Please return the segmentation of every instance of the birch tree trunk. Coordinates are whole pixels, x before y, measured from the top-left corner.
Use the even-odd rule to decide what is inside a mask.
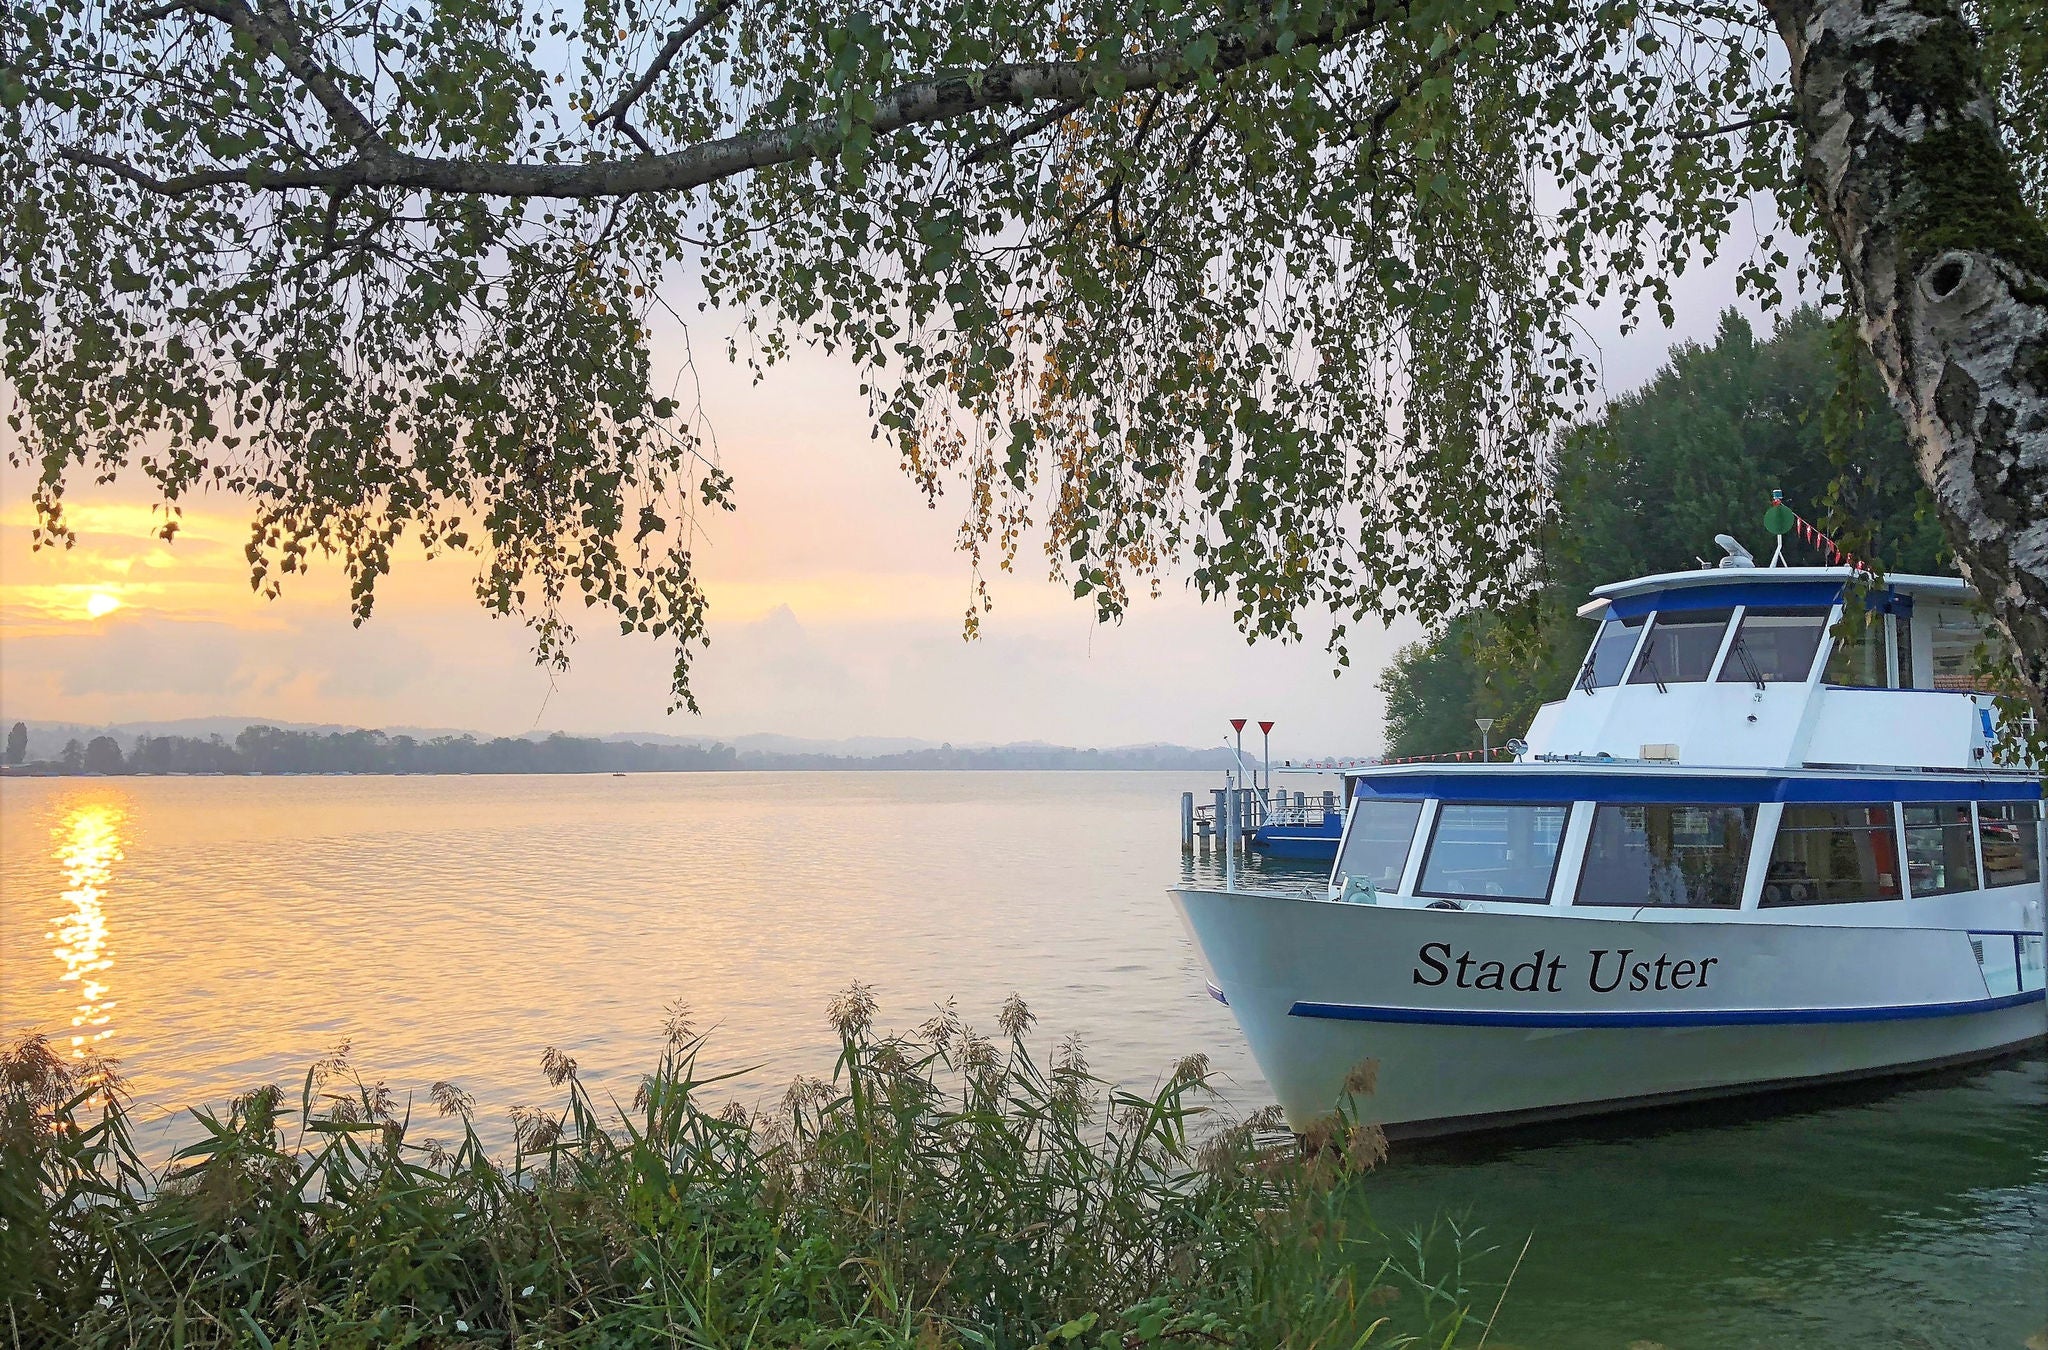
[[[2048,230],[2023,199],[1999,140],[1977,40],[1951,0],[1764,0],[1790,53],[1796,121],[1805,141],[1805,172],[1819,216],[1836,243],[1853,313],[1909,432],[1961,567],[2013,644],[2025,695],[2039,716],[2048,717],[2048,346]]]

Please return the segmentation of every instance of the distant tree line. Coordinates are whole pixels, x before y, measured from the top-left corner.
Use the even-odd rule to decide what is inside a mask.
[[[230,741],[220,736],[143,735],[126,754],[110,735],[69,741],[57,759],[29,762],[16,752],[27,744],[26,725],[17,722],[8,739],[7,763],[29,774],[503,774],[765,770],[1104,769],[1192,769],[1216,767],[1224,753],[1163,746],[1103,751],[1034,746],[956,749],[950,745],[872,757],[780,752],[741,752],[726,744],[661,744],[554,735],[539,739],[444,736],[424,740],[370,730],[321,733],[253,724]]]
[[[572,773],[717,770],[739,768],[737,753],[728,745],[660,745],[555,735],[543,739],[391,736],[372,730],[323,733],[252,724],[230,741],[220,736],[143,735],[125,755],[112,736],[98,736],[83,744],[71,739],[56,760],[23,764],[25,772],[118,774],[461,773]]]

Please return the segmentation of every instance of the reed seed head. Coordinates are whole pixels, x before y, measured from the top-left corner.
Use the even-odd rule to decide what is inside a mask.
[[[864,1033],[871,1027],[878,1004],[872,987],[857,981],[834,997],[828,1009],[828,1021],[842,1038],[850,1038]]]
[[[1360,1061],[1348,1072],[1343,1084],[1344,1094],[1353,1097],[1368,1096],[1376,1090],[1379,1061],[1375,1058],[1367,1058]]]
[[[998,1021],[999,1027],[1006,1036],[1013,1040],[1022,1038],[1036,1022],[1036,1018],[1020,995],[1013,991],[1002,1005]]]
[[[1205,1084],[1211,1073],[1210,1060],[1206,1054],[1194,1053],[1182,1058],[1173,1068],[1169,1081],[1174,1088],[1185,1089]]]
[[[443,1116],[458,1115],[466,1121],[473,1117],[474,1098],[452,1082],[441,1080],[435,1082],[430,1089],[430,1096],[439,1114]]]
[[[576,1075],[577,1061],[558,1048],[548,1047],[543,1054],[541,1063],[544,1074],[551,1085],[559,1085]]]
[[[962,1024],[955,1000],[950,998],[943,1004],[939,1005],[936,1014],[924,1022],[918,1030],[918,1038],[926,1044],[941,1049],[951,1046],[961,1031]]]
[[[687,1002],[677,999],[665,1005],[662,1029],[666,1043],[672,1048],[680,1048],[696,1037],[692,1012]]]

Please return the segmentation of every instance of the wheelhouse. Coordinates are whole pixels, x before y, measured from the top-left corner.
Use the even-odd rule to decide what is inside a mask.
[[[1580,613],[1598,623],[1571,688],[1539,711],[1525,738],[1535,758],[1636,759],[1764,768],[1902,768],[1971,772],[2019,765],[2000,764],[1999,706],[1988,676],[2005,654],[1999,639],[1971,610],[1969,589],[1957,578],[1893,576],[1881,586],[1866,586],[1846,568],[1737,568],[1666,574],[1600,588]]]
[[[1602,620],[1575,685],[1582,694],[1622,685],[1735,684],[1817,684],[1845,688],[1919,689],[1972,693],[1994,692],[1984,672],[2006,655],[2002,639],[1972,612],[1961,584],[1942,578],[1906,577],[1863,596],[1845,625],[1844,585],[1835,581],[1697,582],[1694,574],[1683,574],[1690,585],[1643,589],[1640,582],[1589,602],[1580,613]]]

